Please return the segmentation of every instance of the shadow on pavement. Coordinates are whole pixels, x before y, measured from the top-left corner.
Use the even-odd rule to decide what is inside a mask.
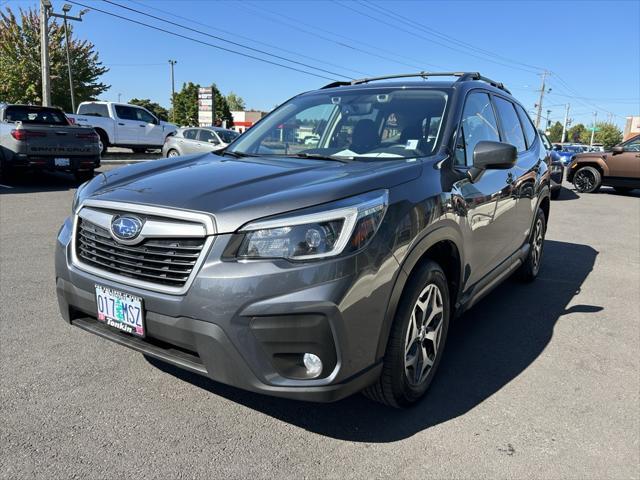
[[[555,201],[559,201],[572,200],[579,199],[580,197],[574,190],[563,186],[560,190],[559,196],[557,198],[553,199],[554,203]]]
[[[598,252],[589,246],[555,241],[545,241],[544,264],[539,278],[533,284],[523,284],[510,279],[453,324],[439,371],[426,397],[413,408],[402,410],[386,408],[357,394],[334,404],[314,404],[281,399],[254,394],[220,384],[161,362],[148,358],[153,365],[174,376],[220,396],[314,433],[343,440],[366,442],[390,442],[409,437],[423,430],[465,414],[494,394],[529,367],[545,349],[552,337],[555,324],[563,316],[574,312],[593,313],[601,311],[603,307],[592,305],[568,305],[592,270]]]
[[[6,178],[0,181],[0,195],[21,194],[27,193],[65,191],[77,188],[80,183],[71,173],[57,172],[43,172],[25,171],[23,172],[16,172],[12,174],[10,178]]]

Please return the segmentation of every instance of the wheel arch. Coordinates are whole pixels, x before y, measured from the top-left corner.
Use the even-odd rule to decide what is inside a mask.
[[[577,171],[584,167],[592,167],[599,171],[603,179],[609,172],[608,167],[604,161],[600,160],[591,160],[577,163],[577,167],[574,169],[570,168],[567,177],[567,181],[572,182],[574,176]]]
[[[452,316],[457,302],[461,294],[464,275],[463,276],[464,255],[462,247],[462,236],[456,224],[449,224],[437,226],[424,235],[420,241],[413,246],[400,265],[400,273],[397,275],[387,307],[379,338],[376,356],[377,360],[382,358],[386,351],[388,340],[400,301],[406,286],[427,261],[433,261],[439,264],[445,273],[448,285]]]

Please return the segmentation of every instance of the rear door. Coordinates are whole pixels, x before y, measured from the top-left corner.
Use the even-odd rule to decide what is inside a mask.
[[[114,105],[114,111],[116,115],[116,143],[123,145],[136,145],[140,144],[140,121],[138,120],[135,108],[127,105]]]
[[[183,155],[200,152],[200,150],[197,138],[199,129],[191,128],[183,131],[182,138],[177,141],[179,145],[180,150]]]
[[[465,237],[466,255],[471,266],[468,282],[470,286],[483,278],[513,253],[514,238],[513,213],[515,201],[512,195],[512,184],[513,174],[512,170],[487,169],[473,182],[467,177],[455,183],[452,190],[453,197],[461,197],[465,205],[466,223],[463,227]],[[470,169],[473,164],[473,150],[479,141],[501,141],[495,113],[488,93],[477,89],[467,95],[455,147],[454,164],[457,169],[462,171]]]

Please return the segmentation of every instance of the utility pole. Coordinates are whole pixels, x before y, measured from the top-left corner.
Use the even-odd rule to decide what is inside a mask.
[[[565,117],[564,116],[563,128],[562,132],[561,143],[565,142],[567,126],[568,126],[569,114],[570,105],[569,102],[566,106]]]
[[[551,112],[552,111],[548,109],[546,112],[547,114],[547,118],[546,116],[547,123],[546,130],[549,130],[551,122],[550,116]]]
[[[595,111],[594,114],[593,124],[592,127],[590,143],[590,146],[593,146],[596,127],[597,111]]]
[[[171,97],[172,115],[172,122],[175,122],[175,87],[174,70],[174,66],[177,62],[177,60],[173,60],[169,59],[168,61],[170,65],[171,79],[171,83],[172,93]]]
[[[537,109],[536,124],[535,123],[536,129],[539,129],[543,106],[543,101],[546,88],[545,83],[546,78],[549,72],[545,70],[542,74],[542,82],[540,92],[540,96],[537,106],[536,104]],[[549,88],[549,93],[551,90]]]
[[[50,0],[40,0],[40,38],[41,60],[42,106],[51,106],[51,91],[49,69],[48,36],[48,17],[49,11],[52,7]]]
[[[118,93],[117,96],[118,94],[118,103],[121,103],[121,99],[122,93]]]
[[[51,12],[50,16],[63,19],[65,30],[65,43],[67,62],[68,68],[69,86],[72,109],[72,113],[76,113],[75,102],[75,96],[73,82],[73,78],[69,45],[69,35],[68,20],[75,21],[82,21],[82,17],[88,10],[86,9],[79,12],[79,16],[75,17],[69,16],[68,13],[72,7],[70,4],[64,4],[62,8],[63,13],[61,14]]]

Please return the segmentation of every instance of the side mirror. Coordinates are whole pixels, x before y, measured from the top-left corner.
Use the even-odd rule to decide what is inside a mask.
[[[513,167],[517,158],[517,150],[515,146],[506,143],[491,141],[480,141],[475,146],[473,152],[473,166],[469,171],[469,176],[474,182],[485,169],[509,169]]]
[[[612,149],[612,153],[615,154],[619,154],[624,152],[624,147],[620,146],[614,146]]]
[[[215,145],[219,144],[220,143],[216,140],[212,138],[210,138],[206,141],[209,141],[207,142]]]

